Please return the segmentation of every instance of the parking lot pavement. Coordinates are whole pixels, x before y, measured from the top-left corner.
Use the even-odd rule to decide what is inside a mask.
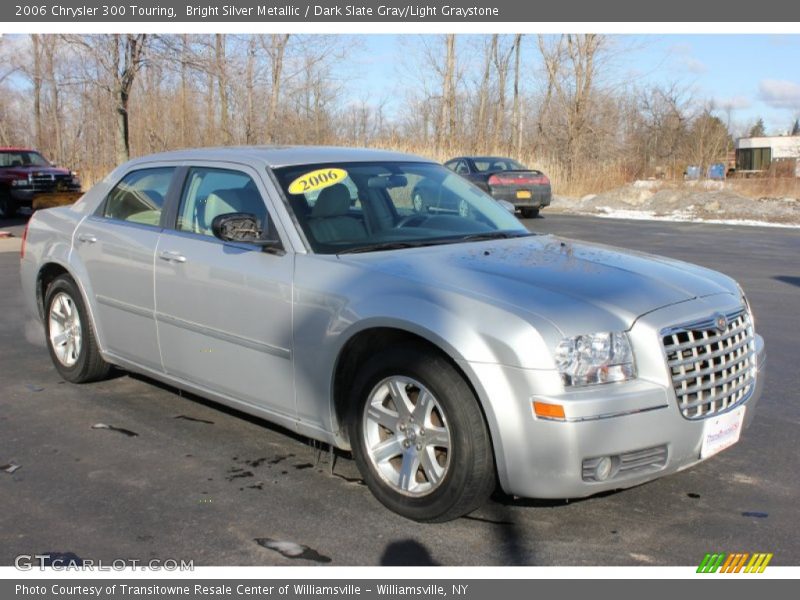
[[[325,453],[320,458],[308,442],[282,429],[143,378],[122,373],[107,381],[78,387],[62,381],[51,364],[38,325],[23,317],[16,251],[0,252],[0,465],[19,464],[14,474],[0,470],[0,565],[10,565],[19,554],[72,553],[84,559],[192,559],[196,565],[330,564],[557,565],[696,565],[708,551],[774,552],[773,565],[800,565],[797,450],[800,445],[800,382],[797,341],[800,331],[800,230],[622,221],[569,216],[546,215],[526,223],[531,229],[668,255],[724,271],[741,281],[754,307],[757,329],[766,339],[769,358],[766,390],[755,420],[739,444],[697,467],[627,491],[572,502],[519,500],[501,495],[474,514],[443,525],[416,524],[384,510],[361,483],[351,459],[340,456],[331,475]],[[308,548],[298,558],[286,558],[265,540],[289,541]]]

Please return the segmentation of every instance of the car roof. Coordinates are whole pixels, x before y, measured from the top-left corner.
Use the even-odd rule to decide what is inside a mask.
[[[20,147],[0,147],[0,152],[34,152],[39,153],[39,151],[30,148]]]
[[[387,161],[435,163],[433,160],[415,155],[397,152],[371,149],[327,146],[225,146],[171,151],[144,156],[133,160],[130,164],[169,160],[239,160],[247,162],[258,161],[271,168],[321,163]]]
[[[509,157],[496,156],[482,155],[477,155],[473,156],[465,157],[471,160],[480,160],[491,161],[506,160],[516,162],[520,162],[516,160]]]

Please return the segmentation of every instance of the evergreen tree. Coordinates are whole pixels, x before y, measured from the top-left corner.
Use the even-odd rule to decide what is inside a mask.
[[[751,128],[749,132],[749,137],[764,137],[766,134],[765,130],[765,126],[762,118],[759,118],[755,124]]]

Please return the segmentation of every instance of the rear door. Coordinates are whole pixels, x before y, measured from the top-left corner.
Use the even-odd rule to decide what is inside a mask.
[[[286,239],[267,208],[265,190],[257,172],[243,165],[208,163],[188,168],[174,220],[161,236],[156,250],[155,283],[158,335],[166,373],[213,391],[293,419],[296,415],[294,397],[292,355],[292,289],[293,253],[269,253],[252,244],[223,242],[212,235],[211,224],[215,216],[233,212],[255,213],[269,237]]]
[[[93,297],[96,313],[95,318],[102,347],[117,356],[160,371],[161,367],[154,317],[154,298],[153,269],[154,255],[160,233],[165,200],[174,190],[175,166],[152,167],[129,171],[112,189],[95,214],[88,217],[77,228],[74,238],[74,250],[79,254],[88,274],[89,292]]]

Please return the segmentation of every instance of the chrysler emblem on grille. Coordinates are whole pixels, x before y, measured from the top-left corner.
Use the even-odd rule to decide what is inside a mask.
[[[714,318],[715,328],[721,333],[727,330],[728,324],[728,320],[726,316],[722,314],[717,314]]]

